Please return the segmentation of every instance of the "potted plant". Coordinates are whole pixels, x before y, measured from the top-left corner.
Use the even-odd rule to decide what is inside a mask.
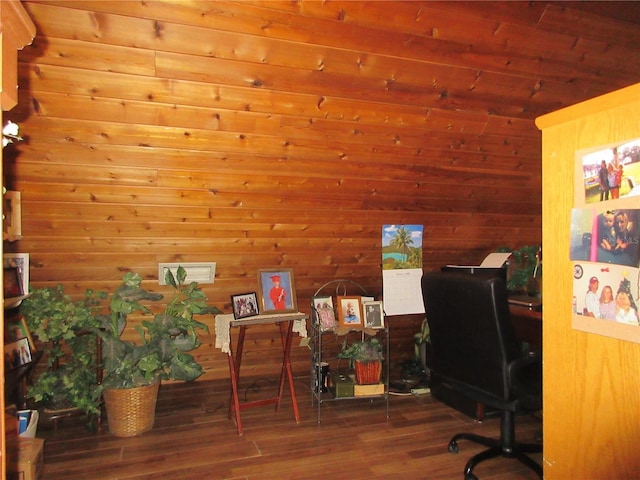
[[[425,372],[428,372],[427,359],[427,346],[430,341],[430,330],[427,318],[425,317],[422,322],[420,331],[414,334],[414,349],[415,359],[419,361],[421,365]]]
[[[507,288],[509,292],[520,294],[526,294],[532,296],[540,296],[540,284],[542,272],[541,257],[541,247],[538,245],[526,245],[516,249],[511,249],[508,247],[499,247],[497,251],[507,252],[511,250],[512,254],[508,261],[507,282]]]
[[[43,417],[55,418],[61,415],[68,415],[78,411],[86,413],[91,417],[99,413],[100,405],[100,395],[97,378],[96,337],[89,334],[91,329],[98,325],[99,320],[96,316],[101,300],[105,295],[101,292],[87,291],[81,300],[73,300],[65,293],[62,284],[55,287],[32,289],[29,296],[23,302],[20,309],[30,331],[37,341],[45,366],[29,385],[27,393],[43,411]]]
[[[350,368],[355,370],[355,375],[356,383],[363,385],[379,383],[382,369],[382,360],[384,360],[382,345],[377,338],[372,337],[347,345],[345,338],[341,352],[338,353],[337,357],[343,359],[348,359]]]
[[[209,331],[206,325],[194,319],[195,314],[222,313],[217,307],[207,305],[205,295],[195,282],[185,283],[186,271],[180,266],[175,275],[168,269],[164,282],[174,288],[174,295],[161,312],[155,314],[151,320],[144,320],[134,327],[140,336],[140,341],[136,343],[122,338],[128,315],[135,312],[152,315],[152,310],[139,302],[146,301],[157,302],[163,298],[162,294],[145,291],[141,286],[141,276],[131,272],[124,275],[123,282],[111,295],[109,303],[110,312],[104,319],[103,327],[97,330],[103,341],[104,373],[103,390],[110,431],[118,436],[135,436],[152,429],[155,417],[155,406],[160,380],[177,380],[192,381],[203,373],[202,368],[188,352],[199,347],[198,330]]]

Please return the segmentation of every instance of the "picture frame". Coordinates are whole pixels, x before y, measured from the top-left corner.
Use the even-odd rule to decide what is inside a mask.
[[[5,240],[11,241],[15,241],[22,238],[21,209],[21,191],[11,191],[7,190],[4,195],[3,218],[3,236]]]
[[[3,253],[3,268],[17,268],[21,282],[23,295],[27,295],[29,291],[29,253]]]
[[[364,320],[364,324],[365,328],[381,329],[384,328],[384,320],[383,301],[363,301]]]
[[[19,297],[23,295],[22,281],[19,273],[19,269],[14,267],[10,267],[8,268],[4,268],[3,284],[4,298],[12,298]]]
[[[263,314],[284,313],[288,313],[297,312],[297,300],[295,288],[293,270],[285,267],[280,269],[264,269],[258,270],[258,279],[260,298],[260,310]]]
[[[256,292],[242,293],[244,294],[231,295],[231,301],[234,318],[237,320],[255,316],[259,314],[259,305]]]
[[[344,327],[357,328],[364,326],[362,311],[362,301],[360,296],[337,296],[337,307],[338,311],[339,325]]]
[[[317,296],[312,298],[312,305],[313,321],[319,327],[320,331],[324,331],[333,330],[338,324],[335,313],[333,298],[330,296]]]
[[[12,343],[25,338],[28,340],[30,351],[32,353],[36,351],[36,346],[25,318],[21,315],[13,315],[5,317],[4,332],[4,344]]]
[[[6,370],[11,370],[31,363],[32,359],[32,355],[29,343],[28,338],[23,338],[4,345],[5,363]]]

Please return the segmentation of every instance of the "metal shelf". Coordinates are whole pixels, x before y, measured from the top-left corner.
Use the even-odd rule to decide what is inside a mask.
[[[329,362],[329,366],[332,372],[332,367],[336,369],[335,373],[345,374],[349,372],[340,371],[340,360],[336,360],[335,357],[328,358],[326,349],[323,343],[323,337],[330,335],[338,335],[334,329],[321,330],[319,319],[312,299],[311,311],[312,309],[310,346],[311,352],[310,360],[311,380],[311,406],[317,406],[317,422],[321,423],[321,408],[323,403],[328,402],[362,400],[368,400],[373,401],[379,399],[384,401],[386,406],[386,417],[389,418],[389,330],[388,326],[378,329],[365,329],[361,327],[351,329],[347,332],[341,330],[340,335],[355,337],[362,341],[368,336],[378,336],[382,334],[385,353],[385,357],[383,361],[382,382],[384,386],[384,393],[369,395],[363,395],[348,397],[335,397],[331,391],[322,392],[322,362],[335,361],[333,366]],[[357,290],[359,295],[367,296],[366,290],[356,282],[345,279],[337,279],[324,284],[315,292],[314,297],[321,296],[344,296],[349,294],[349,290]]]

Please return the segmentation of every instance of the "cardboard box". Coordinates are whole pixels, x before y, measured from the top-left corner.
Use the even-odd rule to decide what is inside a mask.
[[[7,443],[7,480],[40,480],[43,471],[44,459],[44,440],[37,438],[18,438]]]
[[[354,397],[354,382],[349,376],[331,372],[329,379],[329,388],[336,398]]]
[[[29,420],[28,424],[24,430],[18,435],[22,438],[35,438],[36,436],[37,429],[39,417],[39,412],[36,410],[22,410],[17,412],[20,414],[25,414]]]
[[[364,385],[354,384],[354,396],[359,397],[357,396],[362,396],[381,395],[385,393],[385,387],[384,383],[380,383],[376,384],[372,384]]]

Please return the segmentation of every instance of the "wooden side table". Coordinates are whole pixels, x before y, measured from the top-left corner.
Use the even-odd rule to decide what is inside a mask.
[[[299,424],[299,413],[291,369],[290,354],[294,329],[302,336],[306,337],[306,321],[308,315],[298,312],[255,316],[236,320],[232,314],[216,315],[216,346],[228,354],[231,384],[231,399],[229,407],[229,418],[235,417],[238,434],[243,435],[241,416],[240,412],[245,409],[266,405],[275,404],[276,411],[279,409],[284,391],[285,379],[288,383],[292,401],[292,405],[295,421]],[[276,397],[240,403],[238,392],[238,386],[245,334],[249,326],[272,324],[278,325],[281,337],[283,354],[278,393]],[[239,328],[238,338],[235,355],[233,354],[231,341],[219,341],[219,338],[229,338],[228,334],[229,328]]]

